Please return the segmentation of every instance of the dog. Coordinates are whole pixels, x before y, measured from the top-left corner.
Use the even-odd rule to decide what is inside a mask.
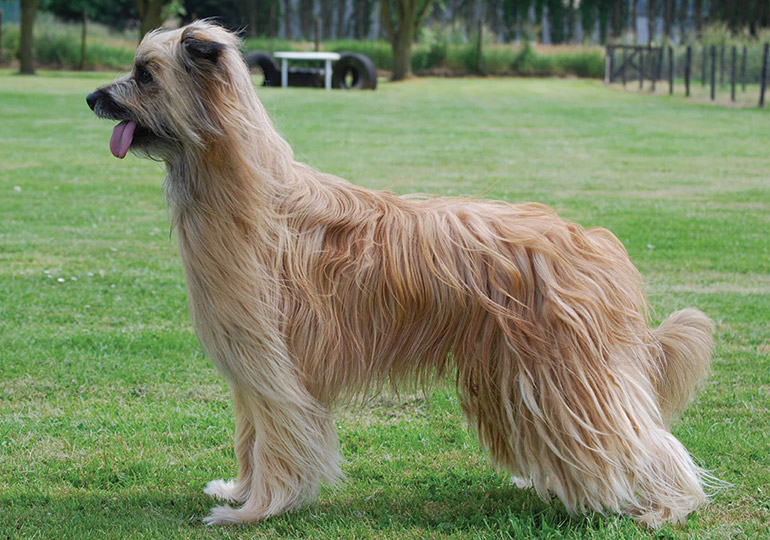
[[[295,161],[290,146],[277,132],[258,99],[235,35],[208,21],[198,21],[183,28],[150,32],[139,45],[131,73],[87,95],[87,103],[99,117],[119,121],[109,142],[112,153],[121,159],[130,151],[166,162],[165,190],[185,272],[191,316],[200,343],[228,383],[234,402],[237,479],[210,481],[204,493],[237,504],[214,507],[206,524],[254,522],[291,510],[312,499],[323,483],[333,484],[343,475],[331,407],[380,390],[386,383],[400,387],[453,377],[465,416],[493,463],[545,499],[555,494],[569,512],[620,512],[650,527],[681,522],[707,500],[708,475],[669,430],[710,370],[713,324],[702,312],[690,308],[674,313],[657,328],[651,328],[641,278],[621,243],[606,228],[585,229],[539,204],[512,204],[463,198],[403,198],[389,192],[364,189]]]

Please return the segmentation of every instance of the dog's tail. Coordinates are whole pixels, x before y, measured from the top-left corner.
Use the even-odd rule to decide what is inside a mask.
[[[692,398],[699,385],[704,381],[710,370],[713,339],[714,323],[701,311],[694,309],[686,309],[676,312],[663,321],[660,327],[651,332],[660,345],[662,354],[659,355],[657,373],[653,374],[653,380],[664,422],[668,426],[680,416]]]

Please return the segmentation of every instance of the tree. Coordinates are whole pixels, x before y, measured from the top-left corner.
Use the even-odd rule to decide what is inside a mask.
[[[515,39],[517,33],[516,29],[518,22],[518,4],[517,0],[504,0],[502,6],[503,30],[504,40],[509,41]]]
[[[582,0],[579,5],[579,7],[581,18],[581,26],[584,33],[583,38],[584,42],[590,43],[592,34],[595,26],[596,16],[596,4],[597,0]]]
[[[315,11],[314,0],[300,0],[299,5],[299,12],[300,32],[303,39],[312,39],[314,36],[314,13]]]
[[[394,63],[392,80],[396,81],[411,77],[411,48],[418,31],[424,22],[435,0],[380,0],[382,22],[392,47]]]
[[[536,40],[541,43],[544,29],[543,19],[545,3],[544,0],[534,0],[534,7],[535,25],[537,29],[538,33]]]
[[[679,23],[680,35],[680,39],[682,42],[686,41],[686,23],[688,15],[688,8],[689,0],[680,0],[680,10],[678,18]]]
[[[373,0],[354,0],[355,37],[357,39],[362,39],[368,35],[370,31],[370,25],[371,13],[374,5]]]
[[[140,20],[140,40],[150,31],[160,27],[162,23],[162,15],[163,9],[168,0],[136,0],[138,12]]]
[[[703,23],[703,5],[702,0],[694,0],[695,23],[696,27],[696,38],[699,39],[702,37]]]
[[[44,11],[53,13],[57,17],[67,21],[78,22],[82,21],[83,13],[87,12],[89,21],[97,22],[117,29],[124,30],[128,23],[138,18],[136,0],[41,0],[39,8]]]
[[[573,43],[575,36],[575,0],[568,0],[567,13],[567,34],[566,38],[568,43]]]
[[[547,10],[549,21],[551,43],[558,44],[564,42],[565,37],[564,28],[564,5],[562,0],[547,0]]]
[[[33,38],[34,20],[38,6],[38,0],[21,0],[21,22],[19,51],[20,59],[20,73],[31,75],[35,74],[33,50]]]
[[[664,36],[669,39],[671,38],[672,25],[674,17],[674,0],[664,0]]]
[[[649,0],[648,23],[648,46],[652,44],[655,36],[656,23],[657,11],[657,4],[656,0]]]
[[[623,30],[624,10],[625,2],[621,0],[614,0],[610,3],[612,4],[611,25],[611,37],[618,42],[622,36]]]
[[[597,8],[599,23],[599,40],[602,45],[606,44],[610,19],[610,13],[612,6],[612,0],[597,0]]]
[[[284,19],[285,37],[290,40],[293,37],[291,25],[292,12],[291,7],[291,0],[284,0]]]

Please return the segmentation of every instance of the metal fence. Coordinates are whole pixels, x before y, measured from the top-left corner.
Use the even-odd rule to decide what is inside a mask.
[[[670,94],[682,92],[685,96],[708,97],[711,101],[726,100],[728,95],[732,103],[756,103],[763,108],[768,80],[768,51],[770,44],[753,43],[745,45],[711,45],[676,47],[617,45],[607,45],[605,60],[605,84],[621,83],[625,87],[632,85],[640,90],[646,89],[656,92],[667,89]]]

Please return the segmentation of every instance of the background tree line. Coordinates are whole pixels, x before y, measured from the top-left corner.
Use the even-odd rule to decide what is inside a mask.
[[[139,36],[160,25],[168,16],[176,16],[184,23],[196,18],[214,18],[227,27],[240,30],[247,36],[279,37],[290,40],[369,39],[387,39],[391,44],[394,60],[394,80],[410,75],[410,51],[424,24],[448,29],[460,39],[473,39],[480,25],[498,42],[529,41],[568,43],[646,42],[671,38],[680,41],[699,38],[707,25],[722,24],[734,32],[747,30],[754,35],[762,28],[770,26],[770,1],[766,0],[22,0],[22,38],[26,27],[30,33],[35,10],[42,9],[66,20],[82,20],[85,15],[90,19],[118,29],[136,28]]]
[[[241,29],[249,36],[265,36],[304,40],[314,40],[318,17],[321,39],[351,39],[387,38],[387,13],[396,18],[396,13],[415,4],[415,15],[425,13],[419,23],[436,23],[452,25],[472,35],[479,21],[502,41],[521,39],[543,40],[546,26],[550,43],[574,42],[578,33],[585,39],[591,35],[602,44],[635,32],[638,18],[644,17],[651,30],[648,35],[661,37],[698,35],[707,24],[724,23],[734,32],[747,29],[754,35],[759,28],[770,26],[770,2],[766,0],[377,0],[69,0],[38,0],[40,9],[52,12],[65,19],[80,20],[84,11],[94,20],[119,29],[138,23],[141,29],[154,26],[140,24],[146,19],[158,26],[166,15],[179,15],[184,22],[197,18],[214,17],[227,27]]]

